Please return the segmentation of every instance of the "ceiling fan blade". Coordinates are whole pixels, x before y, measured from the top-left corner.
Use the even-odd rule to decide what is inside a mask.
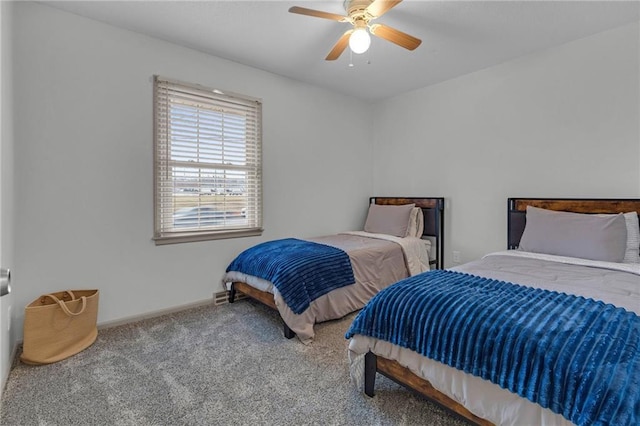
[[[370,27],[370,32],[374,35],[396,44],[409,50],[414,50],[421,44],[421,40],[403,32],[381,24],[375,24]]]
[[[371,15],[376,18],[380,17],[403,0],[374,0],[365,10]]]
[[[345,16],[306,8],[294,6],[289,9],[289,13],[293,13],[310,16],[333,20],[341,22],[349,22],[349,18]]]
[[[330,52],[325,59],[329,61],[336,60],[342,53],[346,48],[349,42],[349,38],[351,34],[354,30],[352,29],[345,32],[334,46]]]

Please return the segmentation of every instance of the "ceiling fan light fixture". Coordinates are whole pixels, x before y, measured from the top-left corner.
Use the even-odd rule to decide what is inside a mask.
[[[365,52],[369,49],[371,43],[371,39],[369,34],[366,28],[361,27],[354,30],[349,39],[349,46],[352,51],[357,54],[361,54]]]

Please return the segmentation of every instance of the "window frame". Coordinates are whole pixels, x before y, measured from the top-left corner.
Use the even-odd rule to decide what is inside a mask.
[[[154,75],[153,80],[153,116],[154,136],[153,140],[154,206],[154,232],[153,241],[158,245],[203,241],[254,236],[262,235],[262,103],[260,99]],[[168,111],[172,103],[167,94],[171,90],[178,91],[183,90],[198,97],[205,105],[226,108],[235,110],[240,102],[255,115],[251,128],[250,148],[245,146],[244,155],[253,159],[245,166],[254,178],[244,178],[253,181],[253,185],[246,185],[247,200],[254,200],[247,203],[246,217],[249,218],[247,226],[224,225],[216,229],[197,226],[190,230],[176,230],[175,226],[166,226],[166,223],[176,220],[172,209],[171,218],[167,218],[166,205],[175,203],[175,195],[168,195],[166,188],[167,182],[172,186],[171,194],[175,193],[175,176],[169,171],[173,167],[178,167],[178,161],[171,158],[172,141],[168,131],[160,131],[169,128],[170,113]],[[212,162],[196,162],[193,169],[202,170],[201,165],[212,170],[217,166],[223,170],[226,164],[223,158],[219,164]],[[199,150],[200,139],[193,145]],[[198,186],[202,186],[202,180],[197,180]],[[171,197],[171,202],[167,202],[167,197]],[[212,103],[206,104],[207,98]],[[224,146],[224,139],[220,146]],[[230,197],[224,193],[224,197]]]

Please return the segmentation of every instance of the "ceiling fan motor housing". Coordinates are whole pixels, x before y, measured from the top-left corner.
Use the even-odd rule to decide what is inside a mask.
[[[344,0],[344,7],[347,14],[355,23],[355,21],[364,20],[367,24],[370,19],[375,18],[366,12],[366,8],[374,1],[372,0]]]

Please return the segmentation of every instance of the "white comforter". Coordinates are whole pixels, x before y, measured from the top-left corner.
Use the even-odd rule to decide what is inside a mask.
[[[576,294],[613,304],[640,315],[640,265],[626,265],[512,251],[489,254],[482,259],[452,269],[459,271],[534,287]],[[364,371],[364,354],[369,351],[388,359],[395,360],[432,384],[435,388],[463,405],[473,413],[496,424],[513,425],[568,425],[573,424],[563,417],[528,400],[520,397],[485,380],[424,357],[410,350],[368,337],[357,335],[350,341],[349,352],[352,380],[362,390]]]

